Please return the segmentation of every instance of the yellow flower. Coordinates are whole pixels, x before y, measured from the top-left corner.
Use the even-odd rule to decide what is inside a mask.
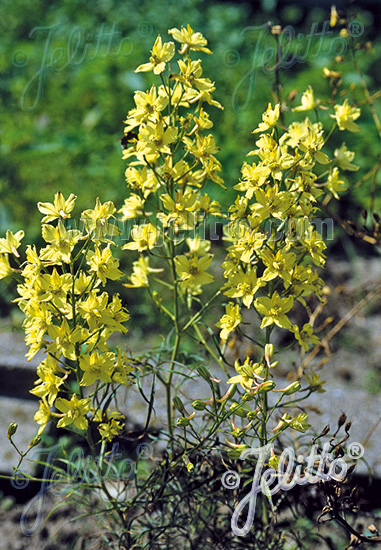
[[[179,43],[183,44],[179,51],[180,54],[183,55],[188,54],[189,50],[200,51],[210,54],[212,53],[206,46],[208,41],[203,37],[201,33],[197,32],[195,33],[188,23],[186,30],[182,25],[180,30],[173,28],[167,32]]]
[[[117,346],[116,348],[117,352],[116,360],[112,370],[112,381],[117,383],[129,386],[133,383],[133,379],[129,374],[134,371],[134,367],[133,363],[128,360],[125,352],[122,352],[121,348]]]
[[[300,240],[300,242],[308,252],[308,254],[316,266],[324,266],[325,262],[325,257],[322,251],[326,249],[326,246],[319,233],[310,225],[304,233]]]
[[[113,418],[107,423],[103,423],[99,424],[98,429],[102,439],[105,439],[111,442],[114,438],[122,433],[124,428],[124,422],[123,424],[117,420]]]
[[[273,109],[271,103],[269,103],[267,109],[262,116],[262,122],[258,125],[257,129],[251,133],[256,133],[265,131],[270,128],[275,127],[279,118],[280,110],[280,106],[279,102]]]
[[[346,143],[342,143],[341,147],[334,151],[335,162],[341,170],[356,171],[360,168],[359,167],[351,163],[355,156],[355,153],[348,150],[345,144]]]
[[[185,255],[181,255],[174,258],[177,273],[181,282],[181,288],[186,291],[190,292],[192,294],[197,294],[201,292],[200,286],[212,283],[215,278],[210,274],[204,271],[210,266],[213,256],[211,253],[198,258],[196,254],[192,253],[189,258]]]
[[[301,101],[301,105],[297,107],[293,108],[293,111],[304,111],[311,110],[316,108],[316,103],[314,98],[314,94],[313,90],[311,86],[309,86],[302,96]]]
[[[266,178],[270,175],[271,169],[262,162],[258,163],[258,166],[254,163],[251,165],[245,162],[241,168],[242,178],[239,184],[238,184],[233,188],[240,191],[246,191],[246,199],[251,199],[255,191],[266,182]]]
[[[299,149],[307,154],[307,162],[311,162],[311,156],[318,162],[322,164],[326,164],[330,162],[329,158],[326,154],[321,152],[320,150],[324,145],[323,131],[317,132],[310,127],[307,127],[307,130],[305,134],[301,139],[298,144]]]
[[[137,250],[141,252],[145,250],[154,248],[157,243],[157,230],[150,222],[142,225],[135,225],[132,230],[131,234],[133,241],[122,246],[122,250]]]
[[[93,233],[93,239],[102,240],[105,235],[113,236],[121,233],[115,224],[108,223],[108,220],[112,217],[116,210],[116,209],[112,201],[108,201],[102,204],[97,197],[95,207],[82,212],[81,219],[84,223],[87,230],[88,231]]]
[[[57,427],[65,427],[73,423],[78,429],[83,430],[87,429],[88,425],[88,421],[85,415],[90,411],[91,403],[90,398],[82,399],[78,399],[76,394],[73,395],[70,401],[62,398],[58,398],[55,403],[56,408],[64,414],[57,424]]]
[[[35,382],[36,387],[29,392],[40,397],[46,397],[50,406],[52,406],[57,397],[59,389],[63,382],[63,378],[61,378],[55,374],[49,366],[44,362],[42,362],[37,369],[37,373],[40,379]]]
[[[13,272],[12,268],[10,266],[9,262],[8,255],[0,254],[0,279],[12,274]]]
[[[38,431],[38,435],[42,435],[41,434],[50,420],[51,420],[52,416],[50,409],[44,398],[40,401],[39,410],[35,413],[34,417],[34,421],[41,425],[41,426]]]
[[[162,121],[161,120],[156,123],[150,122],[140,127],[139,137],[139,141],[137,144],[137,153],[144,155],[151,155],[156,156],[160,153],[165,154],[170,154],[171,150],[169,146],[176,140],[178,131],[177,128],[170,126],[165,129]]]
[[[291,296],[282,299],[276,290],[271,297],[263,297],[255,299],[254,305],[257,310],[263,317],[261,325],[262,329],[275,323],[278,327],[290,329],[292,325],[285,314],[293,307],[293,297]]]
[[[51,243],[46,247],[40,250],[40,259],[57,263],[71,263],[71,252],[76,244],[82,237],[81,232],[77,230],[66,230],[61,220],[60,219],[56,227],[44,224],[42,227],[42,236],[46,242]]]
[[[331,6],[330,22],[330,26],[333,27],[336,25],[339,19],[335,4]]]
[[[19,246],[21,241],[24,236],[24,231],[21,230],[14,234],[8,229],[5,238],[0,238],[0,253],[12,254],[16,256],[16,257],[20,257],[19,253],[16,251]]]
[[[40,301],[50,301],[58,308],[65,309],[67,294],[72,286],[72,274],[65,274],[61,275],[58,273],[56,268],[54,268],[52,274],[44,274],[40,276],[38,280],[43,293],[39,297]]]
[[[38,202],[37,206],[39,210],[42,214],[46,214],[46,216],[42,219],[41,223],[48,223],[58,218],[63,219],[70,218],[70,213],[73,209],[75,204],[76,197],[74,194],[70,194],[69,198],[65,200],[61,192],[55,193],[54,204]]]
[[[254,363],[248,356],[242,366],[239,360],[235,360],[235,369],[238,374],[230,378],[227,382],[227,384],[235,384],[239,383],[245,391],[249,391],[255,388],[253,385],[255,379],[262,381],[261,376],[264,368],[263,364],[259,363]]]
[[[78,325],[75,329],[71,330],[66,319],[64,319],[60,327],[55,325],[50,325],[48,328],[48,333],[53,342],[46,350],[50,353],[55,354],[58,352],[63,354],[67,359],[74,360],[76,359],[76,346],[83,338],[83,332]]]
[[[269,281],[277,277],[281,277],[286,283],[290,284],[292,271],[296,260],[295,254],[291,253],[286,253],[282,248],[275,253],[266,248],[260,252],[260,256],[266,268],[262,276],[263,281]]]
[[[158,75],[165,71],[166,63],[172,59],[175,53],[175,46],[173,42],[163,43],[160,34],[157,38],[151,51],[151,54],[149,62],[141,65],[134,72],[147,72],[153,70],[154,74]]]
[[[230,287],[225,293],[225,295],[231,298],[237,298],[242,297],[244,305],[249,309],[256,293],[260,287],[264,286],[265,282],[262,280],[257,278],[256,269],[249,267],[247,272],[245,272],[240,268],[229,276],[229,281],[226,285]]]
[[[181,229],[188,230],[193,228],[195,224],[195,214],[197,195],[195,192],[191,191],[184,193],[178,189],[175,194],[175,199],[172,199],[169,194],[164,194],[160,196],[164,207],[170,213],[163,217],[164,226],[168,226],[172,222],[173,222],[175,230]]]
[[[101,251],[96,245],[95,251],[89,251],[87,254],[87,262],[90,267],[90,272],[96,273],[98,279],[105,285],[107,279],[116,280],[120,279],[124,274],[118,269],[119,264],[119,260],[113,257],[111,252],[110,245],[109,245]]]
[[[139,195],[135,194],[131,194],[129,198],[124,200],[122,208],[117,212],[122,214],[121,220],[124,221],[138,217],[143,215],[144,209],[144,202]]]
[[[220,321],[216,325],[217,327],[222,329],[220,335],[221,340],[226,341],[230,333],[241,323],[242,319],[239,309],[239,305],[230,302],[225,306],[226,313],[222,317]]]
[[[350,106],[348,103],[348,99],[345,99],[343,105],[335,105],[335,115],[329,115],[336,120],[340,130],[348,130],[352,132],[356,132],[360,131],[360,127],[353,122],[359,117],[361,113],[360,108]]]
[[[168,104],[169,98],[163,86],[160,86],[157,90],[156,86],[152,86],[150,90],[146,92],[139,91],[135,92],[134,99],[136,106],[137,107],[130,110],[125,124],[126,124],[125,133],[127,133],[138,125],[147,121],[147,119],[154,117],[158,117],[160,112],[164,110]]]
[[[104,382],[111,382],[111,371],[114,364],[115,354],[111,352],[99,353],[96,350],[90,354],[81,355],[79,359],[80,367],[84,373],[80,385],[83,386],[91,386],[96,380],[100,380]]]
[[[299,343],[302,348],[307,352],[310,344],[319,344],[320,340],[317,336],[313,334],[313,327],[309,323],[305,323],[301,331],[297,325],[293,325],[292,330],[296,339]]]
[[[328,177],[327,188],[334,196],[337,199],[339,199],[339,193],[343,192],[347,189],[347,185],[346,184],[343,180],[339,179],[339,171],[337,167],[335,167],[330,173]]]
[[[155,191],[159,184],[158,180],[156,178],[154,173],[145,166],[141,169],[137,169],[131,166],[126,169],[125,175],[128,186],[132,188],[132,189],[136,189],[142,192],[146,199],[150,193]]]
[[[130,278],[131,281],[130,285],[129,283],[124,284],[125,287],[130,288],[148,287],[149,285],[148,275],[150,272],[154,272],[158,273],[163,271],[163,269],[157,269],[149,267],[149,257],[140,256],[138,260],[133,262],[133,271]]]

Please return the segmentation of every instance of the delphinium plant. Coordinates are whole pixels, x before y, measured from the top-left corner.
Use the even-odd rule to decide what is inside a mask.
[[[310,303],[326,299],[320,273],[325,264],[325,244],[316,227],[320,204],[328,194],[338,198],[348,185],[343,171],[355,172],[354,154],[343,144],[329,156],[325,146],[334,131],[357,132],[360,109],[347,101],[319,101],[310,86],[303,94],[300,105],[291,111],[281,101],[270,103],[253,133],[254,145],[243,165],[239,182],[225,182],[212,129],[212,111],[223,107],[214,97],[215,84],[203,74],[202,62],[193,53],[211,54],[205,38],[189,26],[168,31],[176,43],[156,38],[148,62],[137,67],[136,72],[152,72],[157,81],[145,92],[135,92],[135,107],[127,114],[122,142],[129,193],[118,213],[112,202],[99,203],[72,220],[76,197],[56,194],[53,203],[39,203],[45,247],[27,246],[24,261],[18,252],[23,233],[9,233],[0,242],[1,276],[13,275],[19,279],[17,303],[25,314],[24,327],[30,358],[42,349],[46,355],[37,369],[38,380],[31,392],[40,398],[40,408],[34,419],[41,426],[31,448],[38,444],[49,422],[83,437],[96,464],[92,490],[97,491],[103,503],[99,516],[106,519],[109,531],[108,543],[116,548],[165,548],[220,544],[243,549],[248,539],[259,548],[283,548],[282,534],[269,530],[277,513],[267,486],[263,486],[262,505],[256,516],[256,528],[239,515],[232,534],[227,516],[220,511],[224,504],[233,512],[242,490],[224,490],[219,479],[227,468],[239,471],[246,486],[259,459],[249,450],[266,449],[262,465],[277,469],[288,433],[309,434],[308,416],[298,405],[313,392],[323,392],[323,382],[317,373],[299,370],[285,386],[275,382],[274,374],[283,362],[284,348],[298,347],[304,352],[319,344]],[[110,457],[111,443],[123,435],[125,418],[115,404],[120,387],[136,384],[147,405],[146,435],[155,409],[155,395],[165,391],[166,417],[157,437],[166,447],[142,475],[134,469],[133,479],[110,485],[103,467]],[[166,343],[147,357],[112,348],[109,339],[114,333],[125,334],[129,314],[119,295],[108,291],[107,280],[120,281],[128,288],[145,288],[169,328]],[[226,254],[220,266],[214,259],[213,241],[206,238],[205,227],[217,217],[223,222]],[[220,204],[205,190],[209,182],[217,186],[232,185],[239,192],[233,204]],[[236,338],[253,344],[252,353],[231,360]],[[124,283],[117,256],[121,253],[131,257],[132,269]],[[151,390],[147,398],[140,382],[150,375]],[[191,400],[182,391],[183,383],[191,379]],[[317,113],[320,109],[330,126],[327,134]],[[129,224],[133,226],[128,243],[120,244]],[[208,395],[200,395],[200,381],[207,389]],[[245,457],[250,461],[243,466],[240,458]],[[20,464],[27,453],[20,452]],[[183,523],[190,512],[193,519]]]

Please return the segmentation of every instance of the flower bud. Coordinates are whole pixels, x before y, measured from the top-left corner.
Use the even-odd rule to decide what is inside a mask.
[[[28,448],[31,448],[37,446],[41,441],[41,436],[37,435],[37,436],[33,438],[33,439],[29,445]]]
[[[273,344],[266,344],[265,347],[265,355],[266,359],[271,359],[273,355],[274,351],[274,347]]]
[[[203,365],[199,365],[196,369],[198,373],[203,379],[209,383],[210,383],[210,375],[208,369]]]
[[[243,408],[242,404],[238,403],[233,403],[230,407],[229,411],[230,410],[234,412],[234,414],[235,414],[242,418],[246,418],[247,414],[247,411]]]
[[[173,403],[175,407],[178,411],[178,412],[182,413],[184,409],[184,405],[180,397],[176,396],[173,399]]]
[[[270,391],[275,387],[275,383],[271,380],[268,380],[260,385],[256,391],[256,393],[266,393]]]
[[[291,395],[295,393],[300,390],[301,386],[300,382],[299,381],[295,381],[286,388],[283,390],[283,394],[286,395]]]
[[[179,417],[176,423],[178,427],[185,427],[189,426],[190,422],[187,418],[183,417]]]
[[[192,403],[192,407],[196,410],[198,411],[202,411],[206,409],[206,404],[201,400],[196,400]]]
[[[10,438],[16,433],[18,426],[15,422],[11,422],[8,428],[8,439],[12,439]]]

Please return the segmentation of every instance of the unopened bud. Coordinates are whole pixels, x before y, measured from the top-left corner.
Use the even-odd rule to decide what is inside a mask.
[[[187,418],[183,417],[179,417],[176,423],[178,427],[185,427],[189,426],[190,422]]]
[[[192,403],[192,407],[196,410],[198,411],[202,411],[206,409],[206,404],[201,400],[196,400]]]
[[[16,433],[18,426],[15,422],[11,422],[9,425],[8,430],[8,439],[9,439]]]
[[[208,369],[204,366],[203,365],[199,365],[196,369],[198,373],[203,379],[209,383],[210,383],[210,375]]]
[[[271,359],[273,355],[274,351],[274,347],[273,344],[266,344],[265,347],[265,355],[266,359]]]
[[[266,393],[270,391],[275,387],[275,383],[273,381],[269,380],[259,386],[256,393]]]
[[[30,448],[37,446],[41,441],[41,436],[37,435],[37,436],[33,438],[33,439],[29,445],[29,449]]]
[[[176,396],[173,399],[173,403],[175,407],[178,411],[178,412],[182,413],[184,409],[184,405],[180,397]]]

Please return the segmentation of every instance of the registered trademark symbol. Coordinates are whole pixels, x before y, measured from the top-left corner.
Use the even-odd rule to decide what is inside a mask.
[[[348,456],[352,459],[354,460],[358,460],[359,459],[363,456],[364,452],[364,448],[360,443],[354,442],[350,444],[349,445],[347,451]]]

